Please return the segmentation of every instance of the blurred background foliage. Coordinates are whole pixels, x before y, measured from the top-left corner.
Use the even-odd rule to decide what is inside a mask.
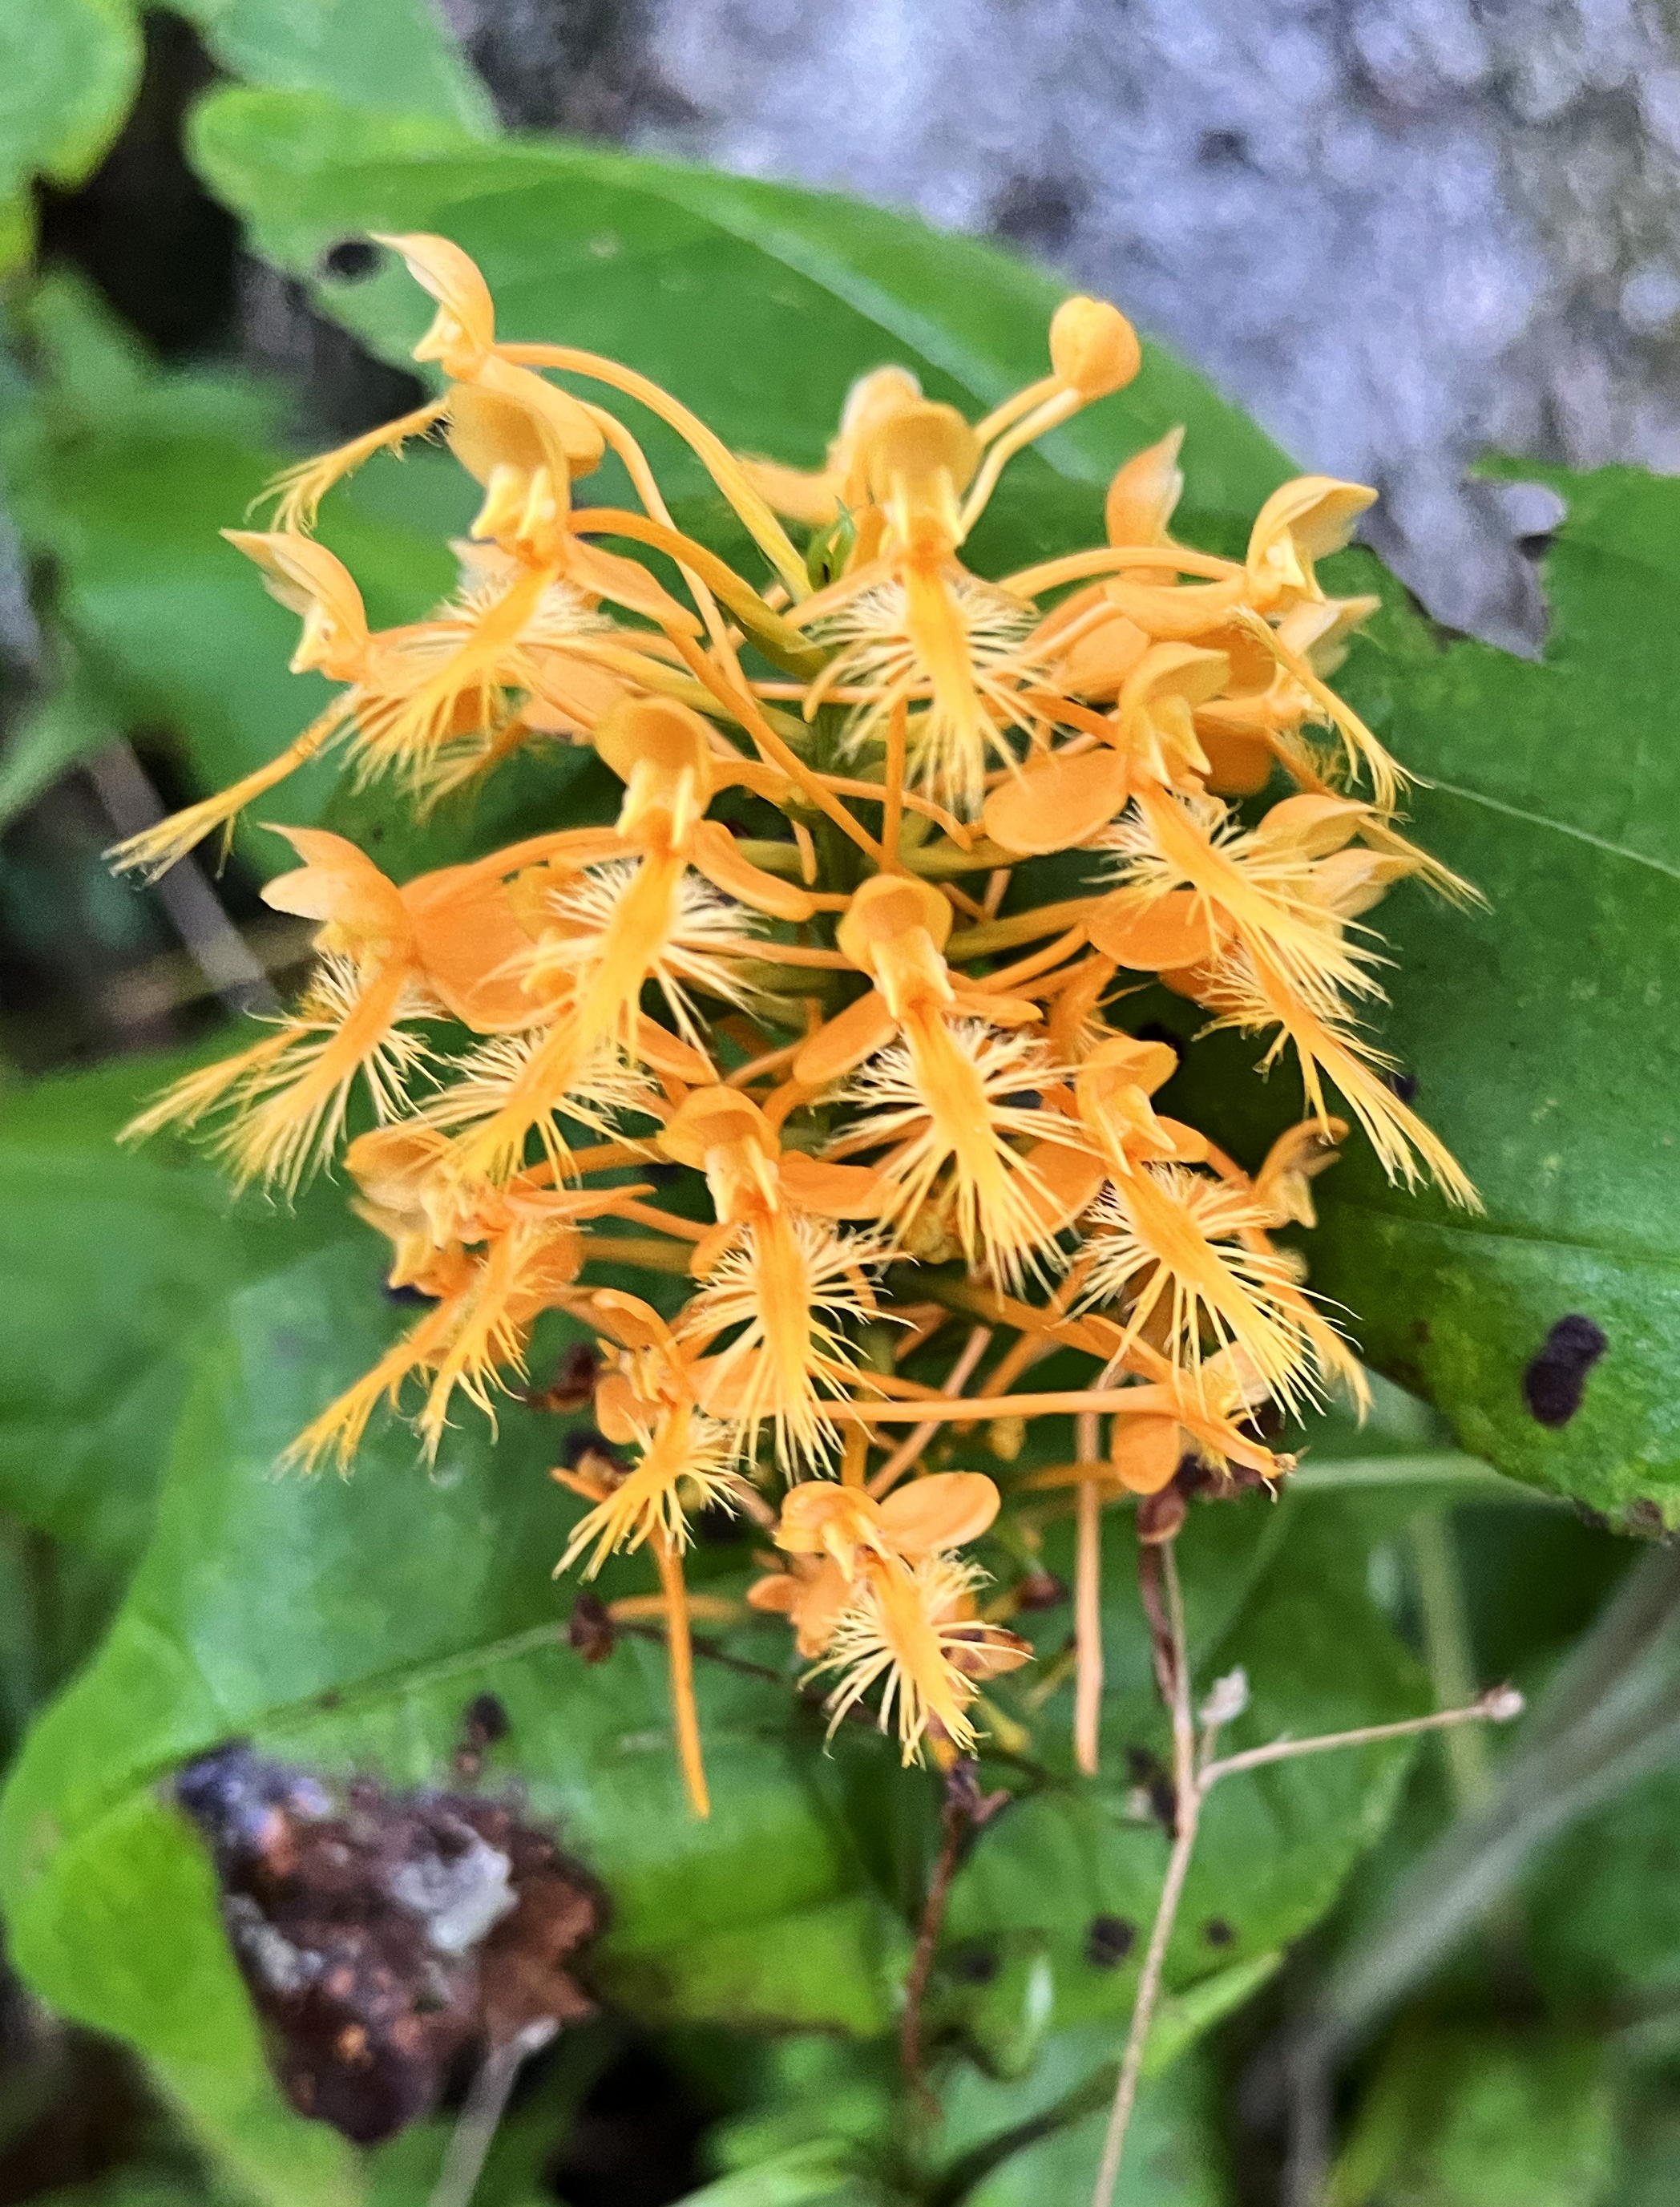
[[[477,255],[519,334],[598,347],[668,382],[732,442],[803,463],[817,456],[851,378],[902,358],[972,410],[1036,373],[1057,284],[1019,261],[852,201],[615,151],[577,138],[513,134],[426,0],[43,0],[0,11],[0,1896],[14,1975],[0,2003],[0,2198],[399,2207],[438,2180],[453,2114],[366,2154],[291,2114],[270,2080],[201,1850],[159,1788],[183,1761],[232,1735],[324,1772],[450,1784],[463,1710],[492,1691],[510,1719],[484,1783],[514,1794],[591,1865],[613,1900],[595,1967],[601,2020],[570,2034],[529,2068],[476,2196],[487,2207],[1037,2207],[1086,2192],[1165,1846],[1152,1687],[1128,1523],[1108,1539],[1106,1776],[1079,1779],[1067,1749],[1065,1598],[1031,1620],[1041,1659],[987,1781],[1015,1797],[959,1869],[930,1992],[936,2112],[898,2073],[893,2032],[938,1828],[933,1781],[901,1773],[867,1734],[822,1752],[820,1724],[764,1672],[786,1667],[780,1636],[734,1630],[702,1666],[718,1815],[686,1821],[664,1759],[657,1651],[631,1637],[587,1664],[567,1638],[549,1567],[569,1506],[542,1475],[567,1432],[551,1415],[516,1407],[495,1443],[467,1428],[429,1480],[385,1431],[355,1479],[308,1485],[270,1474],[277,1448],[400,1321],[336,1192],[237,1205],[185,1151],[117,1151],[123,1117],[182,1058],[266,1007],[304,950],[256,895],[272,840],[242,829],[219,873],[189,864],[142,893],[106,872],[102,850],[171,805],[267,756],[314,710],[312,678],[290,678],[288,622],[218,537],[288,457],[410,404],[421,303],[368,230],[436,229]],[[1243,1666],[1255,1690],[1241,1744],[1401,1716],[1514,1679],[1534,1712],[1498,1742],[1333,1756],[1231,1781],[1210,1811],[1152,2043],[1150,2082],[1121,2198],[1152,2207],[1272,2207],[1295,2141],[1333,2132],[1330,2207],[1649,2207],[1680,2181],[1680,1195],[1673,1167],[1680,775],[1671,731],[1680,490],[1629,469],[1500,469],[1545,517],[1528,550],[1549,634],[1542,659],[1438,627],[1366,551],[1348,554],[1343,581],[1383,591],[1345,685],[1402,756],[1425,842],[1480,886],[1484,907],[1395,899],[1389,1028],[1423,1105],[1486,1195],[1484,1221],[1396,1194],[1350,1155],[1325,1187],[1314,1277],[1350,1309],[1382,1384],[1363,1431],[1330,1417],[1303,1437],[1305,1462],[1282,1499],[1195,1506],[1181,1544],[1197,1674]],[[1175,357],[1024,459],[988,523],[995,554],[1060,549],[1093,523],[1118,458],[1178,421],[1188,425],[1183,535],[1221,550],[1288,468],[1283,456]],[[331,508],[326,535],[362,579],[377,621],[412,616],[448,579],[443,542],[467,511],[434,452],[369,469]],[[609,805],[606,781],[579,755],[521,763],[422,835],[398,832],[306,775],[272,816],[329,820],[399,874]],[[1256,1104],[1226,1041],[1205,1045],[1181,1077],[1184,1108],[1251,1158],[1291,1109],[1285,1082]],[[726,542],[722,515],[674,446],[653,440],[685,525]],[[701,1573],[732,1593],[748,1560],[738,1545],[704,1551]],[[477,51],[498,52],[487,9],[474,19]]]

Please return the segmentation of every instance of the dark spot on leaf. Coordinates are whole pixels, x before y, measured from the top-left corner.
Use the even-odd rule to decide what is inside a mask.
[[[1113,1969],[1125,1961],[1136,1944],[1136,1927],[1128,1920],[1106,1912],[1094,1917],[1088,1928],[1085,1947],[1085,1959],[1093,1968]]]
[[[1660,1534],[1666,1529],[1660,1505],[1649,1498],[1639,1498],[1629,1505],[1626,1514],[1629,1526],[1644,1534]]]
[[[1222,1917],[1208,1919],[1203,1929],[1203,1937],[1207,1944],[1217,1948],[1223,1948],[1235,1943],[1237,1933],[1234,1926]]]
[[[475,1696],[463,1714],[461,1735],[453,1759],[456,1773],[463,1779],[475,1779],[481,1773],[486,1752],[507,1737],[511,1725],[505,1705],[494,1693],[486,1692]]]
[[[266,2026],[272,2067],[294,2108],[361,2144],[374,2144],[435,2110],[448,2088],[496,2049],[589,2017],[595,2005],[570,1973],[579,1951],[601,1927],[605,1901],[591,1879],[506,1806],[465,1794],[390,1792],[372,1779],[337,1780],[261,1758],[241,1743],[200,1757],[177,1774],[174,1796],[208,1842],[221,1891],[223,1920],[248,1989]]]
[[[612,1654],[617,1643],[613,1624],[603,1601],[588,1591],[579,1593],[574,1602],[566,1629],[567,1644],[589,1664],[601,1662]]]
[[[1384,1074],[1384,1080],[1401,1102],[1409,1104],[1414,1102],[1419,1092],[1419,1080],[1414,1073],[1400,1068],[1393,1068]]]
[[[972,1942],[957,1947],[948,1959],[947,1965],[948,1974],[955,1983],[978,1986],[991,1983],[998,1974],[1001,1965],[999,1956],[992,1947],[979,1942]]]
[[[315,1707],[321,1712],[330,1712],[337,1710],[342,1704],[344,1697],[342,1692],[337,1689],[327,1689],[317,1697]]]
[[[1540,1423],[1553,1429],[1566,1425],[1580,1409],[1589,1373],[1608,1347],[1606,1336],[1590,1318],[1576,1313],[1564,1316],[1552,1326],[1541,1348],[1525,1370],[1522,1385],[1530,1414]]]
[[[381,257],[379,248],[368,240],[359,238],[348,238],[333,244],[322,254],[320,266],[324,274],[350,282],[363,280],[376,270]]]

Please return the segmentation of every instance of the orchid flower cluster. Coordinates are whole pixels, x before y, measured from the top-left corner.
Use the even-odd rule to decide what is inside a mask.
[[[1404,775],[1326,680],[1373,599],[1327,597],[1317,577],[1372,493],[1309,475],[1268,499],[1240,560],[1194,551],[1173,536],[1181,432],[1125,460],[1107,492],[1105,543],[993,579],[965,563],[964,547],[1013,456],[1137,374],[1138,339],[1113,306],[1075,296],[1052,317],[1049,372],[974,423],[891,367],[858,383],[819,470],[737,455],[663,388],[589,350],[501,339],[480,270],[443,237],[387,238],[438,310],[414,357],[441,371],[440,396],[281,479],[272,529],[227,533],[302,625],[293,665],[336,685],[327,709],[272,762],[119,848],[119,864],[155,874],[319,756],[422,814],[529,745],[590,745],[623,788],[613,825],[556,824],[487,857],[398,883],[350,840],[320,828],[284,828],[300,862],[263,894],[320,928],[303,993],[251,1046],[170,1089],[133,1130],[204,1121],[237,1179],[290,1192],[337,1153],[392,1252],[390,1282],[426,1299],[413,1326],[296,1441],[296,1462],[348,1463],[380,1406],[406,1407],[429,1456],[460,1408],[526,1389],[533,1327],[557,1310],[588,1331],[595,1444],[555,1474],[588,1499],[562,1567],[643,1550],[670,1657],[675,1735],[691,1803],[707,1811],[685,1557],[699,1511],[737,1512],[759,1529],[768,1567],[746,1600],[786,1622],[837,1718],[870,1706],[912,1758],[953,1759],[1009,1723],[986,1690],[1031,1653],[1008,1624],[1023,1598],[966,1554],[1001,1511],[997,1479],[951,1465],[951,1437],[983,1432],[1028,1557],[1044,1513],[1078,1507],[1083,1542],[1106,1500],[1162,1495],[1180,1471],[1275,1483],[1291,1466],[1265,1439],[1264,1405],[1296,1414],[1360,1371],[1276,1230],[1313,1223],[1311,1185],[1353,1116],[1392,1177],[1474,1201],[1455,1161],[1403,1101],[1364,1027],[1381,960],[1361,917],[1404,876],[1459,890],[1396,826]],[[433,434],[483,489],[454,595],[427,619],[373,631],[352,576],[311,534],[320,499],[363,461]],[[1173,1046],[1127,1032],[1127,998],[1154,979],[1300,1068],[1308,1113],[1251,1173],[1155,1102],[1178,1063]],[[641,443],[600,395],[635,402],[687,445],[755,548],[750,576],[677,527]],[[1073,1419],[1073,1461],[1011,1475],[1032,1420]],[[1073,852],[1078,894],[1035,904],[1018,868]],[[942,1384],[912,1375],[954,1320],[963,1344]],[[610,457],[630,501],[589,506],[578,493]],[[1061,1351],[1079,1384],[1033,1391],[1031,1368]],[[590,1277],[647,1274],[645,1296]]]

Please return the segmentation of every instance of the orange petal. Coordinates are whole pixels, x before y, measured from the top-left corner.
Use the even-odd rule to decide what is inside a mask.
[[[1206,962],[1218,950],[1221,938],[1193,889],[1179,889],[1152,896],[1133,890],[1119,891],[1096,907],[1087,924],[1091,940],[1102,953],[1135,970],[1149,972],[1175,970]]]
[[[1272,749],[1267,742],[1210,724],[1199,715],[1195,722],[1196,733],[1208,763],[1206,786],[1213,793],[1227,797],[1245,797],[1259,793],[1269,782],[1276,763]]]
[[[1059,757],[1006,781],[986,799],[983,817],[987,834],[1004,848],[1025,854],[1048,853],[1087,841],[1111,822],[1126,804],[1129,793],[1127,761],[1118,752],[1105,746],[1070,757]]]
[[[639,1018],[637,1029],[637,1048],[642,1058],[656,1072],[691,1086],[713,1082],[716,1071],[704,1054],[675,1036],[647,1016]]]
[[[833,1219],[862,1219],[877,1217],[891,1195],[890,1182],[875,1168],[823,1162],[796,1150],[782,1152],[778,1169],[780,1187],[794,1208]]]
[[[1303,855],[1317,860],[1343,849],[1361,825],[1372,816],[1370,807],[1356,800],[1308,792],[1288,798],[1271,807],[1253,830],[1253,842],[1266,847],[1299,851]]]
[[[764,1613],[791,1615],[798,1602],[802,1583],[790,1574],[778,1573],[754,1582],[746,1590],[745,1600],[750,1608]]]
[[[897,1027],[882,993],[873,989],[828,1022],[804,1044],[793,1063],[793,1076],[799,1084],[814,1090],[828,1086],[889,1042]]]
[[[1001,1498],[995,1484],[983,1474],[958,1472],[934,1474],[899,1486],[878,1505],[882,1530],[901,1554],[912,1560],[942,1549],[968,1544],[985,1532],[997,1516]]]
[[[589,1297],[589,1312],[599,1329],[631,1349],[643,1349],[669,1344],[671,1338],[667,1325],[654,1308],[640,1298],[621,1290],[599,1289]]]
[[[1027,1163],[1043,1190],[1032,1189],[1030,1199],[1043,1232],[1051,1235],[1060,1232],[1094,1201],[1106,1176],[1103,1164],[1089,1152],[1060,1143],[1046,1141],[1034,1145],[1027,1154]]]
[[[691,849],[691,864],[719,888],[742,902],[777,918],[797,922],[810,918],[815,908],[805,891],[750,864],[739,853],[731,834],[720,822],[702,822],[694,832]]]
[[[529,475],[537,464],[548,467],[557,483],[592,472],[603,457],[606,441],[597,423],[575,398],[529,369],[493,356],[481,364],[471,386],[461,386],[451,398],[450,417],[465,431],[466,445],[452,428],[450,440],[453,450],[478,480],[488,485],[490,471],[499,461],[510,463]],[[477,411],[485,404],[517,410],[529,426],[522,432],[503,416],[499,421]],[[499,450],[501,439],[512,440]]]
[[[1055,677],[1065,693],[1094,703],[1110,702],[1117,697],[1121,686],[1149,648],[1149,637],[1144,631],[1115,607],[1106,619],[1079,635],[1055,659]]]
[[[463,865],[425,875],[407,884],[400,893],[414,928],[417,954],[431,987],[451,1014],[479,1033],[511,1032],[525,1027],[541,1014],[544,1007],[522,987],[517,967],[531,949],[531,938],[517,919],[505,886],[493,873]]]
[[[1122,464],[1111,481],[1105,503],[1106,531],[1109,543],[1117,546],[1152,546],[1163,541],[1185,482],[1177,462],[1186,431],[1181,426]]]
[[[774,1150],[775,1139],[756,1104],[737,1090],[714,1084],[698,1089],[685,1098],[660,1135],[660,1145],[673,1162],[703,1169],[707,1151],[726,1145],[751,1145],[768,1152]]]
[[[400,253],[412,278],[437,301],[443,312],[438,322],[446,314],[475,350],[487,353],[494,340],[493,299],[481,273],[469,255],[449,239],[432,234],[374,234],[376,242]],[[439,358],[448,337],[435,323],[414,353],[416,359]]]
[[[1208,1137],[1197,1129],[1169,1115],[1162,1115],[1157,1120],[1157,1127],[1172,1140],[1174,1161],[1186,1163],[1200,1163],[1207,1161],[1211,1151]]]
[[[398,890],[356,844],[327,830],[277,827],[272,829],[289,840],[305,864],[269,882],[261,891],[262,900],[273,909],[401,942],[411,936],[410,919]]]
[[[618,1445],[628,1445],[637,1440],[643,1413],[627,1379],[621,1373],[609,1373],[598,1382],[594,1397],[594,1415],[596,1426],[605,1440]]]

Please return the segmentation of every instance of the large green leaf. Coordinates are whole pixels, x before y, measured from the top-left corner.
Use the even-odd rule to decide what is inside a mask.
[[[954,1887],[949,1916],[950,2007],[995,2061],[1017,2062],[1024,2016],[1043,2031],[1127,2016],[1167,1857],[1168,1837],[1141,1785],[1167,1761],[1167,1741],[1149,1684],[1147,1645],[1136,1614],[1131,1531],[1123,1518],[1109,1530],[1104,1558],[1116,1589],[1105,1636],[1104,1781],[1056,1780],[1019,1804],[978,1839]],[[1369,1510],[1334,1497],[1300,1497],[1276,1504],[1256,1496],[1198,1510],[1179,1538],[1188,1630],[1199,1693],[1239,1665],[1248,1673],[1253,1702],[1229,1737],[1235,1747],[1411,1715],[1427,1701],[1417,1668],[1368,1593]],[[1168,1989],[1181,1993],[1235,1976],[1245,1996],[1279,1950],[1325,1911],[1359,1854],[1378,1836],[1393,1807],[1407,1750],[1391,1746],[1303,1758],[1228,1780],[1211,1793],[1168,1963]],[[1055,1751],[1049,1724],[1040,1753]],[[1066,1724],[1065,1704],[1046,1710]]]
[[[1680,1399],[1674,1387],[1672,1344],[1680,1325],[1680,1204],[1673,1099],[1680,1083],[1680,1012],[1672,951],[1680,936],[1680,763],[1670,728],[1680,648],[1670,613],[1680,570],[1680,485],[1621,470],[1587,476],[1551,476],[1569,507],[1544,569],[1551,626],[1543,661],[1529,662],[1470,642],[1443,645],[1415,619],[1393,617],[1349,663],[1346,688],[1432,786],[1417,792],[1417,835],[1483,890],[1486,908],[1454,912],[1408,890],[1380,916],[1399,962],[1387,1039],[1418,1085],[1418,1103],[1468,1165],[1487,1202],[1486,1218],[1467,1218],[1387,1189],[1362,1156],[1330,1177],[1314,1276],[1356,1312],[1372,1361],[1442,1406],[1468,1450],[1636,1528],[1680,1524]],[[1575,1314],[1593,1321],[1607,1343],[1565,1423],[1540,1423],[1523,1383],[1559,1321]]]
[[[516,1772],[533,1813],[553,1821],[610,1888],[613,1917],[596,1976],[618,2002],[649,2017],[822,2025],[868,2034],[886,2026],[905,1934],[869,1890],[840,1809],[846,1759],[824,1759],[820,1726],[778,1683],[708,1665],[699,1683],[716,1813],[703,1824],[687,1814],[670,1749],[662,1658],[634,1640],[597,1668],[569,1652],[550,1568],[577,1508],[546,1476],[565,1428],[515,1408],[493,1444],[481,1424],[450,1438],[429,1480],[404,1428],[387,1428],[349,1481],[274,1476],[278,1453],[325,1396],[371,1361],[394,1322],[379,1299],[377,1245],[364,1235],[239,1295],[178,1428],[154,1537],[101,1655],[38,1728],[16,1770],[3,1812],[4,1893],[13,1959],[57,2008],[134,2040],[202,2122],[279,2166],[299,2126],[278,2117],[258,2064],[254,2028],[215,1916],[209,1873],[195,1839],[157,1789],[183,1761],[233,1734],[331,1773],[375,1768],[397,1785],[447,1783],[463,1707],[493,1689],[513,1726],[497,1785]],[[629,1562],[605,1581],[608,1592],[645,1582],[646,1568]],[[332,2141],[308,2132],[308,2150],[326,2163]]]
[[[187,1061],[146,1058],[9,1090],[0,1105],[0,1508],[119,1569],[131,1564],[148,1531],[155,1485],[184,1392],[195,1333],[235,1289],[308,1248],[338,1211],[335,1193],[295,1216],[257,1201],[237,1205],[214,1169],[175,1145],[154,1145],[138,1153],[119,1150],[114,1137],[143,1100]]]
[[[598,1978],[617,2002],[649,2019],[828,2026],[868,2036],[887,2027],[908,1936],[888,1892],[894,1820],[926,1828],[926,1797],[868,1733],[822,1751],[820,1726],[775,1679],[702,1663],[701,1695],[717,1813],[707,1826],[687,1816],[671,1759],[659,1650],[631,1640],[598,1668],[569,1653],[549,1567],[576,1508],[543,1476],[565,1429],[513,1407],[494,1444],[477,1421],[451,1438],[428,1480],[402,1426],[380,1428],[350,1481],[274,1476],[278,1452],[326,1395],[370,1361],[398,1319],[378,1297],[378,1245],[359,1235],[236,1295],[176,1430],[154,1536],[103,1652],[39,1725],[22,1755],[0,1820],[1,1883],[17,1966],[57,2008],[134,2040],[206,2135],[242,2156],[247,2179],[273,2200],[356,2198],[327,2142],[308,2134],[314,2189],[290,2190],[293,2131],[260,2069],[253,2025],[217,1925],[208,1872],[195,1840],[158,1790],[179,1764],[231,1734],[331,1774],[371,1769],[398,1785],[446,1781],[463,1706],[493,1690],[513,1720],[495,1767],[600,1874],[613,1900]],[[1124,1749],[1161,1747],[1122,1526],[1110,1538],[1109,1788],[1047,1775],[979,1844],[953,1901],[953,1948],[995,1958],[994,1983],[940,2001],[998,2066],[1030,2069],[1043,2026],[1122,2015],[1134,1972],[1090,1959],[1093,1916],[1145,1917],[1160,1868],[1160,1832],[1124,1803]],[[1348,1504],[1329,1496],[1207,1506],[1183,1540],[1192,1631],[1205,1675],[1246,1660],[1255,1678],[1254,1737],[1387,1715],[1416,1706],[1414,1673],[1365,1595],[1366,1543]],[[1276,1947],[1320,1912],[1391,1799],[1397,1764],[1370,1754],[1236,1782],[1215,1806],[1175,1962],[1163,2057],[1263,1976]],[[786,1636],[760,1624],[732,1639],[732,1652],[786,1671]],[[1036,2031],[1011,2025],[1019,1984],[1048,1973],[1053,1997]],[[1339,1654],[1332,1675],[1309,1655],[1300,1605],[1311,1600],[1314,1636],[1328,1615]],[[696,1566],[738,1587],[739,1552],[700,1550]],[[1059,1759],[1067,1712],[1055,1702],[1043,1717],[1043,1749]],[[606,1592],[641,1587],[646,1570],[632,1559],[611,1566]]]
[[[39,173],[62,185],[79,182],[93,166],[121,125],[139,78],[142,47],[135,11],[123,0],[39,0],[39,4],[0,9],[0,273],[25,258],[33,239],[33,218],[27,194],[29,182]]]

